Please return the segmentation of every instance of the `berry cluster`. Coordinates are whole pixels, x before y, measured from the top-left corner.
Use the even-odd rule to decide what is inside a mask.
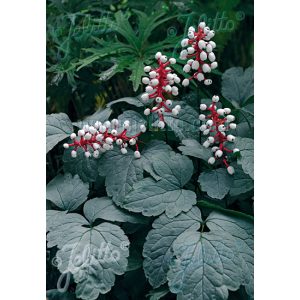
[[[94,126],[84,125],[82,129],[78,130],[78,133],[73,133],[69,136],[73,141],[73,143],[65,143],[63,148],[75,147],[71,152],[71,156],[76,159],[77,155],[77,149],[82,148],[85,152],[85,156],[90,157],[93,153],[93,157],[97,158],[102,153],[113,149],[114,143],[119,146],[122,154],[126,154],[128,145],[135,146],[135,150],[134,155],[136,159],[141,157],[138,146],[138,138],[142,133],[146,131],[145,125],[140,125],[140,131],[137,135],[129,136],[127,134],[130,127],[130,122],[126,119],[121,127],[117,119],[113,119],[111,122],[107,121],[102,124],[101,122],[97,121]]]
[[[199,115],[199,119],[204,123],[200,127],[200,129],[203,133],[203,135],[210,135],[203,144],[204,148],[212,147],[212,152],[214,155],[208,159],[208,163],[212,165],[218,160],[222,160],[227,169],[227,170],[230,175],[234,174],[234,168],[228,164],[228,153],[234,153],[239,152],[239,149],[235,148],[231,150],[225,147],[225,143],[228,142],[233,143],[236,137],[231,134],[226,134],[228,131],[236,129],[237,125],[233,122],[235,118],[231,113],[231,108],[221,108],[217,109],[216,103],[220,100],[218,96],[212,96],[212,104],[208,107],[204,104],[200,104],[200,111],[207,111],[210,113],[208,115],[202,114]]]
[[[183,79],[182,84],[184,86],[188,86],[190,81],[195,78],[199,81],[203,81],[206,86],[212,84],[212,80],[205,77],[205,73],[210,73],[212,69],[217,68],[218,64],[215,60],[216,60],[215,53],[214,55],[213,50],[216,46],[216,42],[211,41],[215,34],[213,30],[206,26],[205,22],[200,22],[197,32],[194,27],[189,27],[188,34],[188,38],[182,39],[181,45],[183,48],[187,47],[187,49],[182,50],[180,54],[180,59],[184,60],[188,59],[187,64],[184,65],[183,70],[184,72],[188,73],[192,70],[193,74],[190,78]]]
[[[172,102],[170,99],[167,99],[169,95],[178,96],[178,88],[173,83],[180,83],[180,78],[173,71],[169,66],[176,63],[176,58],[171,58],[168,60],[167,56],[161,54],[161,52],[157,52],[155,56],[157,60],[158,66],[157,68],[153,68],[150,66],[144,66],[144,72],[149,73],[149,77],[143,77],[142,82],[147,85],[145,89],[145,93],[141,95],[142,100],[146,101],[150,99],[154,100],[152,103],[152,108],[146,108],[144,112],[145,115],[149,115],[151,113],[157,113],[159,118],[158,127],[162,129],[165,127],[164,116],[164,112],[168,113],[172,112],[175,117],[179,113],[181,108],[180,105],[177,105],[171,110]]]

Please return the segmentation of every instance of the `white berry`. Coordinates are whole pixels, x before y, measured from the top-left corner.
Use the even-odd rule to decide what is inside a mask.
[[[122,139],[117,139],[116,142],[117,145],[122,145],[123,141]]]
[[[211,145],[210,144],[208,141],[205,141],[203,144],[204,147],[207,148]]]
[[[219,101],[219,96],[215,95],[212,97],[212,101],[216,103],[217,102]]]
[[[231,113],[231,109],[229,108],[224,108],[224,112],[227,114],[230,114]]]
[[[134,154],[135,159],[136,158],[140,158],[141,156],[140,152],[139,151],[135,151]]]
[[[213,121],[211,120],[209,120],[205,123],[209,126],[212,126],[213,125]]]
[[[172,113],[175,117],[176,116],[179,114],[179,111],[175,108],[172,109]]]
[[[228,166],[227,168],[227,172],[231,175],[233,175],[235,173],[235,169],[231,166]]]
[[[218,126],[218,130],[222,132],[226,130],[226,127],[222,124]]]
[[[226,118],[227,121],[230,122],[234,121],[235,119],[236,118],[232,115],[228,115]]]
[[[200,105],[200,110],[205,111],[207,109],[207,105],[203,104]]]
[[[188,79],[184,79],[182,82],[183,87],[184,86],[188,86],[189,84],[189,80]]]
[[[121,152],[122,154],[126,154],[127,153],[127,149],[125,148],[121,148]]]
[[[205,121],[206,117],[204,114],[200,114],[199,117],[199,118],[201,121]]]
[[[141,126],[140,124],[140,128],[141,132],[144,132],[142,133],[146,132],[146,127],[143,123]]]
[[[214,157],[210,157],[208,160],[208,163],[212,165],[215,163],[215,158]]]
[[[144,115],[146,115],[146,116],[150,114],[150,112],[151,112],[149,108],[146,108],[144,111]]]
[[[230,142],[234,142],[235,138],[236,137],[232,135],[228,135],[227,138],[228,141]]]
[[[151,68],[150,66],[145,66],[144,69],[145,72],[150,72]]]
[[[158,124],[158,126],[160,129],[164,129],[165,125],[166,124],[162,121],[159,121]]]
[[[222,158],[223,152],[222,150],[218,150],[215,152],[215,156],[220,158],[221,156]]]

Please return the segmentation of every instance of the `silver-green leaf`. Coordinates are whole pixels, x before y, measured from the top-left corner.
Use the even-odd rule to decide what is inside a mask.
[[[191,178],[193,171],[193,165],[190,159],[185,156],[171,152],[158,155],[152,163],[154,171],[161,179],[156,182],[153,178],[146,178],[134,184],[133,189],[126,197],[122,205],[125,208],[134,212],[142,212],[143,215],[148,216],[156,216],[164,212],[170,217],[174,217],[183,211],[188,211],[196,202],[196,195],[193,191],[181,189]]]
[[[121,275],[126,271],[127,263],[129,241],[125,234],[119,226],[108,223],[102,223],[94,227],[90,227],[88,221],[80,215],[72,213],[59,212],[53,215],[53,221],[50,216],[49,231],[47,237],[49,247],[57,246],[59,249],[56,255],[60,272],[65,273],[70,272],[73,276],[75,282],[77,283],[76,288],[76,296],[84,300],[96,300],[100,293],[104,294],[108,292],[114,284],[115,279],[115,275]]]
[[[142,115],[135,111],[131,110],[126,110],[125,112],[120,115],[119,116],[118,118],[119,122],[123,123],[125,120],[129,120],[130,122],[130,126],[127,132],[127,136],[132,136],[140,132],[141,132],[140,127],[142,125],[146,125],[146,121]]]
[[[146,178],[134,184],[133,189],[126,197],[122,206],[132,212],[140,212],[146,216],[157,216],[164,212],[170,217],[174,217],[183,211],[188,211],[196,202],[196,195],[193,191],[181,189],[179,186],[174,185],[165,179],[162,179],[157,182],[151,178]]]
[[[186,104],[183,102],[178,102],[182,107],[182,108],[178,116],[175,117],[171,114],[165,115],[165,122],[173,131],[177,137],[181,140],[185,139],[192,138],[196,139],[199,135],[199,131],[200,121],[198,118],[199,117],[199,113],[190,106]]]
[[[101,108],[92,115],[91,115],[87,117],[83,120],[82,121],[74,122],[73,125],[79,128],[81,128],[85,125],[87,124],[90,125],[94,125],[96,121],[103,122],[109,119],[110,116],[112,112],[113,111],[109,108],[101,109],[103,108]]]
[[[98,169],[98,162],[99,160],[92,158],[87,158],[83,149],[78,147],[77,152],[77,157],[75,158],[72,157],[71,154],[72,149],[66,149],[63,156],[64,167],[64,171],[67,172],[71,173],[73,175],[78,174],[81,179],[85,182],[95,182],[98,176],[99,176]]]
[[[233,183],[233,176],[232,176],[228,174],[226,169],[221,167],[221,168],[216,169],[208,171],[205,171],[200,174],[198,181],[200,185],[202,190],[206,192],[211,197],[219,200],[224,198],[230,190]]]
[[[236,146],[240,151],[240,157],[238,158],[238,162],[242,167],[245,173],[249,175],[253,180],[254,178],[254,140],[249,138],[236,138],[235,144]]]
[[[73,126],[68,116],[64,113],[60,113],[56,114],[53,114],[47,115],[46,120],[46,153],[47,153],[58,143],[69,136],[73,131]]]
[[[107,104],[107,107],[110,107],[115,104],[125,102],[131,105],[133,105],[137,107],[143,107],[144,105],[139,98],[135,97],[125,97],[123,98],[122,98],[112,101]]]
[[[132,189],[133,184],[143,178],[143,171],[140,160],[135,158],[132,150],[128,148],[128,153],[124,155],[119,149],[106,152],[101,158],[99,162],[99,171],[100,175],[106,176],[105,182],[107,194],[110,198],[111,196],[113,200],[117,205],[122,205],[126,194]]]
[[[202,300],[219,299],[226,300],[228,297],[228,290],[237,290],[241,283],[241,264],[238,254],[238,250],[231,236],[225,232],[216,231],[212,232],[199,232],[197,228],[186,231],[176,238],[172,246],[175,258],[170,265],[170,269],[167,275],[171,292],[176,293],[178,299],[193,299]]]
[[[244,72],[243,67],[234,67],[225,71],[222,76],[222,95],[232,103],[235,107],[239,107],[244,104],[246,100],[253,96],[254,92],[254,71],[252,67],[247,68]]]
[[[240,165],[236,165],[235,167],[234,165],[235,171],[233,178],[233,182],[232,185],[230,189],[229,195],[233,197],[246,193],[254,189],[254,182],[252,178],[249,175],[245,174],[241,166]]]
[[[161,177],[155,173],[154,169],[153,168],[153,163],[156,159],[156,157],[158,157],[170,152],[172,149],[169,145],[162,141],[156,140],[152,140],[146,145],[142,153],[141,159],[140,159],[143,169],[147,172],[154,178],[157,180],[161,179]]]
[[[64,175],[59,174],[52,180],[47,184],[46,193],[46,198],[52,202],[57,206],[62,209],[68,211],[73,211],[85,201],[86,202],[89,191],[89,187],[88,183],[84,183],[77,174],[73,177],[69,174]]]
[[[254,238],[253,240],[254,233],[253,222],[243,219],[226,215],[216,212],[212,212],[209,216],[206,221],[208,227],[212,230],[218,230],[230,234],[233,238],[236,244],[239,254],[239,258],[241,259],[242,273],[242,285],[244,285],[247,293],[250,297],[254,297]]]
[[[87,219],[92,223],[97,219],[101,219],[114,222],[118,222],[141,223],[147,223],[147,218],[139,215],[135,215],[115,205],[111,198],[105,197],[99,198],[94,198],[87,201],[84,206],[84,214]]]
[[[207,161],[211,156],[211,151],[200,144],[197,140],[191,139],[185,139],[180,142],[184,145],[178,147],[179,150],[185,155],[199,158],[207,162]]]
[[[180,214],[174,218],[170,218],[165,214],[162,215],[154,221],[152,225],[153,229],[149,232],[145,242],[143,252],[144,260],[143,265],[146,276],[153,287],[156,288],[163,284],[167,281],[167,273],[169,269],[169,264],[172,258],[172,245],[175,239],[182,233],[194,227],[198,228],[200,222],[202,222],[200,210],[196,207],[193,207],[189,212]]]

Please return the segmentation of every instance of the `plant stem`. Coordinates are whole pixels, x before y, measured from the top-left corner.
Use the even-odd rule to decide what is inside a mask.
[[[201,200],[197,202],[197,205],[203,208],[207,208],[220,211],[225,213],[228,214],[246,219],[253,221],[255,221],[254,220],[253,216],[237,211],[229,209],[224,208],[216,204],[214,204],[204,200]]]

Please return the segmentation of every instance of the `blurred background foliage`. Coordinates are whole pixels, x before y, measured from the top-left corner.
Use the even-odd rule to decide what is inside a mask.
[[[143,74],[143,65],[153,62],[153,55],[159,50],[178,59],[179,53],[181,49],[180,42],[189,26],[195,26],[200,20],[204,20],[212,28],[216,31],[217,55],[219,66],[214,75],[215,84],[210,88],[212,93],[220,90],[220,75],[227,69],[234,66],[250,67],[253,63],[253,2],[249,0],[197,0],[193,1],[129,0],[47,0],[47,7],[47,113],[64,112],[68,114],[71,120],[75,121],[91,114],[111,101],[128,96],[136,96],[143,91],[139,80]],[[208,92],[200,86],[199,96],[208,96]],[[177,71],[182,74],[180,66],[177,66]],[[188,89],[196,89],[193,85]]]

